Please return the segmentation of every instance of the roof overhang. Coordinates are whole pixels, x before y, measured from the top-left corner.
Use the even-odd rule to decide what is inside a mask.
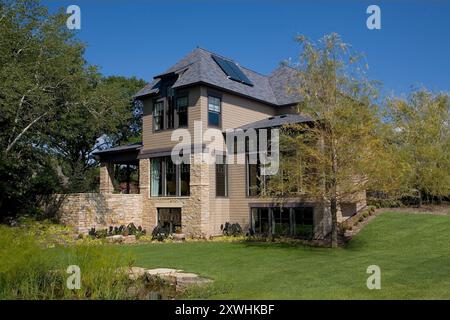
[[[100,162],[104,163],[125,164],[138,164],[138,156],[140,151],[142,147],[142,143],[133,144],[122,146],[99,151],[93,153],[94,158]]]

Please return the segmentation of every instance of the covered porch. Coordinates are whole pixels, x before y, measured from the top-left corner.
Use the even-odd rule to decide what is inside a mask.
[[[126,145],[95,152],[94,156],[100,163],[100,193],[107,194],[117,193],[122,194],[140,194],[139,179],[139,161],[138,156],[143,144],[139,143]]]

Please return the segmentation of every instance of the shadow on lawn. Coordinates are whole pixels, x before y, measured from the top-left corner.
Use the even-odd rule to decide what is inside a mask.
[[[253,248],[270,249],[300,250],[320,253],[321,252],[325,253],[341,251],[341,250],[350,251],[355,251],[366,250],[369,244],[366,240],[359,238],[351,240],[344,245],[340,246],[337,248],[333,248],[325,246],[320,246],[297,242],[283,242],[261,241],[251,241],[245,240],[237,242],[233,242],[233,244],[241,245],[245,247]]]
[[[327,247],[322,247],[310,245],[303,243],[287,242],[255,241],[250,241],[244,240],[239,242],[233,242],[234,244],[238,244],[246,247],[274,249],[282,249],[299,250],[322,251],[330,251],[334,249]]]

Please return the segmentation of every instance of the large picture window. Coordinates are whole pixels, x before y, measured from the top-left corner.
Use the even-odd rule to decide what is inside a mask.
[[[171,157],[166,157],[151,158],[151,197],[166,196],[189,196],[190,182],[190,165],[183,163],[179,165],[176,165],[172,162]]]
[[[221,99],[217,97],[213,96],[208,96],[208,125],[211,126],[220,127],[221,125]]]
[[[287,236],[306,239],[312,238],[314,234],[313,207],[285,207],[273,207],[251,208],[251,222],[252,230],[255,234]]]

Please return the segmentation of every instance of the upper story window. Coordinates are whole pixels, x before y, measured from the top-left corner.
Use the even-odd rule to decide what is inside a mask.
[[[174,127],[174,114],[175,114],[173,99],[172,97],[168,97],[167,100],[167,106],[166,110],[167,118],[167,122],[166,129],[173,129]]]
[[[179,97],[168,96],[159,100],[155,100],[153,104],[153,130],[158,131],[168,129],[173,129],[179,127],[186,127],[188,124],[188,108],[189,100],[187,95]]]
[[[220,127],[221,125],[221,99],[217,97],[213,96],[208,96],[208,124],[209,126],[213,126]]]
[[[161,130],[164,129],[164,101],[158,101],[154,103],[153,108],[153,126],[155,131]]]
[[[176,110],[178,118],[178,127],[183,127],[188,126],[188,99],[187,95],[182,97],[178,97],[176,101]]]

